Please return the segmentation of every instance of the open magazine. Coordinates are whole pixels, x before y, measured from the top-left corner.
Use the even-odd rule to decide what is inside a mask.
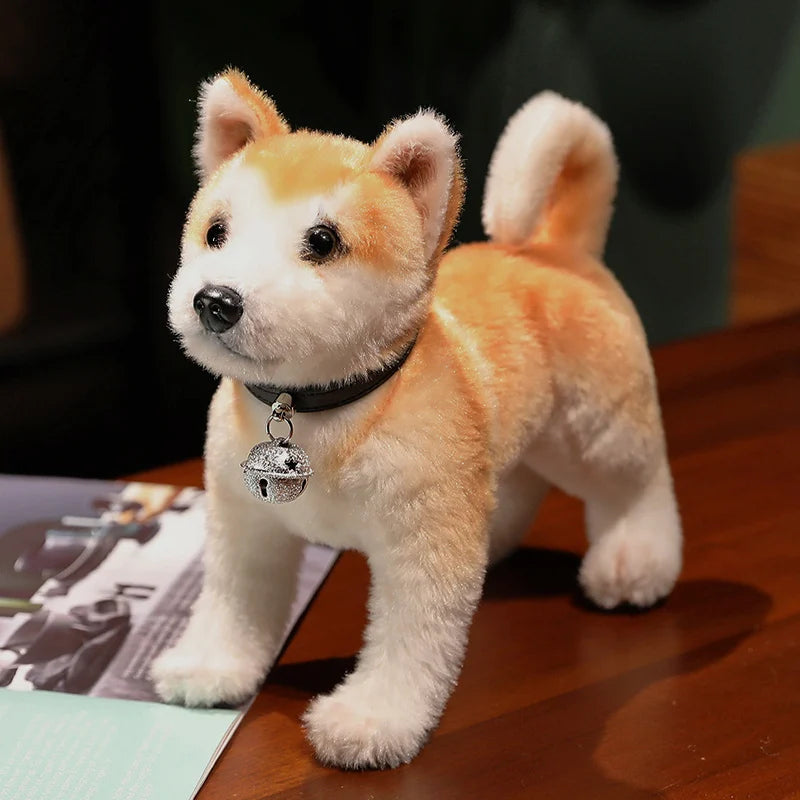
[[[148,677],[150,663],[182,633],[202,582],[202,549],[204,537],[204,495],[200,490],[150,484],[0,476],[0,800],[180,800],[193,798],[250,704],[238,709],[191,709],[161,704]],[[336,551],[310,545],[306,548],[286,639],[336,560]]]

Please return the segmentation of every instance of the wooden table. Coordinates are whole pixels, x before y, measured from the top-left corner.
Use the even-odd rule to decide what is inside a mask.
[[[420,756],[409,765],[390,772],[344,773],[317,765],[297,720],[312,695],[330,690],[352,666],[364,621],[368,574],[361,556],[343,554],[244,722],[200,793],[201,800],[272,798],[403,798],[439,800],[473,798],[586,800],[654,798],[800,798],[800,316],[752,328],[729,331],[663,347],[655,355],[676,485],[685,525],[687,563],[680,583],[666,603],[645,613],[603,613],[588,607],[576,591],[576,573],[584,544],[580,505],[553,492],[520,551],[490,573],[473,629],[463,674],[439,727]],[[146,478],[194,484],[200,480],[199,461],[147,473]]]

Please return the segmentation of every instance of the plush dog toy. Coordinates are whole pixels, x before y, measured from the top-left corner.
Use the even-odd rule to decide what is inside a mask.
[[[435,726],[457,681],[487,565],[518,545],[550,484],[584,500],[589,546],[578,576],[587,596],[604,609],[627,603],[646,607],[669,593],[680,570],[682,541],[652,368],[643,330],[631,302],[601,262],[618,172],[608,129],[586,109],[549,92],[534,97],[510,120],[491,161],[482,215],[489,240],[445,251],[461,206],[463,190],[456,135],[430,110],[391,123],[371,146],[342,136],[290,129],[271,100],[232,69],[202,86],[195,157],[203,180],[185,225],[181,263],[169,296],[170,321],[188,355],[222,379],[210,408],[206,449],[208,528],[204,586],[185,634],[153,667],[156,689],[165,700],[192,705],[236,703],[255,691],[272,662],[292,599],[303,539],[365,552],[372,574],[368,625],[357,667],[331,694],[314,699],[303,718],[307,733],[321,761],[347,768],[395,766],[413,759]]]

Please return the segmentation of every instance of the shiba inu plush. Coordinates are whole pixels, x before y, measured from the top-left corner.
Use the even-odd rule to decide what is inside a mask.
[[[346,768],[395,766],[413,759],[436,724],[457,681],[487,565],[512,550],[527,530],[550,484],[584,500],[589,546],[578,577],[588,597],[604,609],[627,603],[646,607],[669,593],[680,570],[682,540],[649,353],[637,312],[601,261],[618,172],[608,129],[589,111],[552,93],[535,96],[510,120],[491,161],[482,217],[489,240],[445,251],[463,200],[457,138],[438,114],[426,111],[392,123],[371,146],[342,136],[290,129],[271,100],[232,69],[202,86],[195,154],[203,183],[187,215],[181,262],[169,296],[170,323],[190,356],[222,379],[210,409],[206,447],[208,534],[204,587],[184,636],[154,665],[153,678],[163,699],[190,705],[235,703],[255,691],[272,661],[293,595],[296,569],[303,539],[365,552],[372,574],[368,627],[356,669],[329,695],[315,698],[303,720],[319,760]],[[361,386],[377,373],[383,382],[353,401],[296,415],[294,440],[306,451],[315,472],[296,501],[272,505],[255,498],[244,487],[240,462],[263,436],[270,407],[256,395],[264,383],[299,397],[319,397]]]

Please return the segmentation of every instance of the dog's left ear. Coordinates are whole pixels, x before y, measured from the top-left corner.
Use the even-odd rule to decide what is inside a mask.
[[[390,123],[373,146],[369,169],[387,174],[400,181],[410,194],[422,219],[425,254],[428,261],[438,259],[448,242],[458,217],[463,199],[463,181],[457,144],[458,139],[441,117],[432,111],[421,111],[414,116]]]
[[[201,85],[198,103],[198,125],[194,150],[195,161],[202,180],[207,179],[219,165],[237,152],[249,142],[257,139],[291,132],[289,126],[280,114],[271,98],[252,85],[245,75],[236,69],[229,69]]]

